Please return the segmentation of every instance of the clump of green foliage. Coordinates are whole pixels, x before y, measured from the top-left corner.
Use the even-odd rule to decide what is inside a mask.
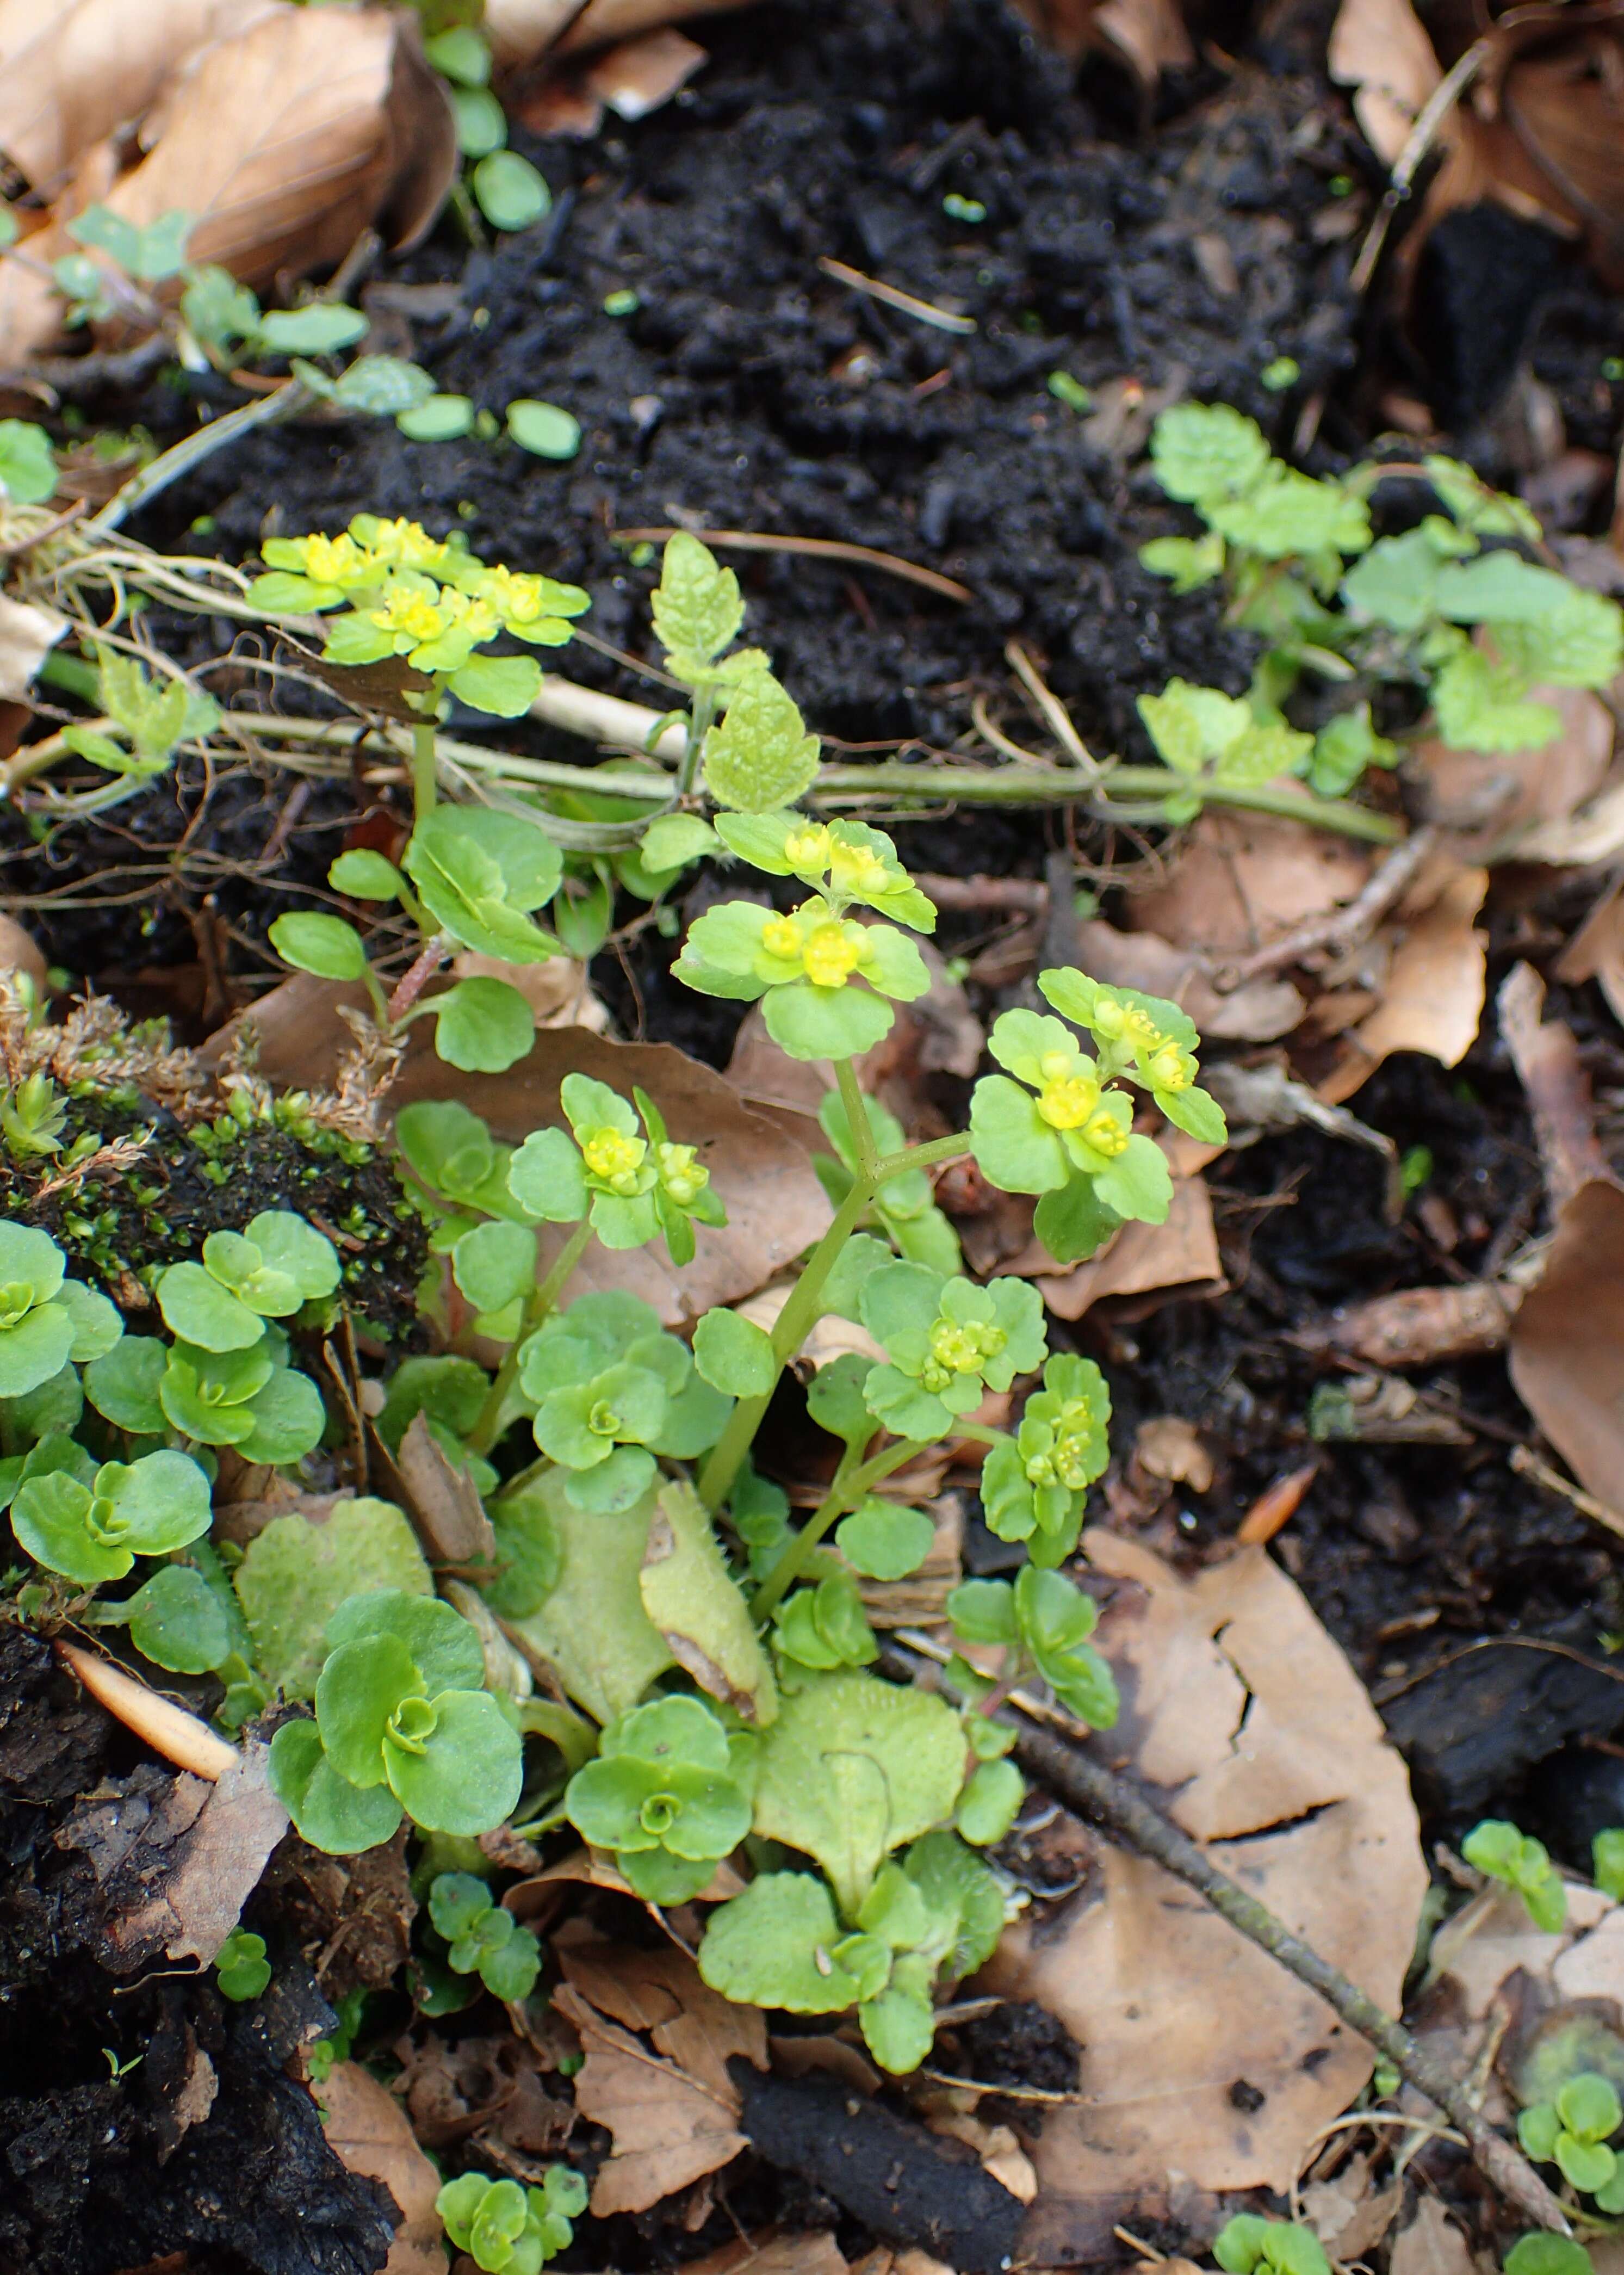
[[[1602,2075],[1588,2072],[1567,2079],[1549,2102],[1537,2103],[1522,2110],[1518,2118],[1518,2137],[1526,2152],[1537,2162],[1556,2164],[1572,2187],[1592,2198],[1598,2211],[1611,2215],[1624,2211],[1624,2166],[1611,2143],[1624,2121],[1624,2112],[1613,2085]]]
[[[1157,752],[1191,787],[1168,802],[1168,819],[1188,819],[1199,809],[1204,783],[1260,784],[1283,775],[1304,775],[1314,790],[1335,797],[1353,788],[1368,767],[1396,765],[1401,747],[1372,724],[1372,706],[1384,689],[1407,685],[1429,707],[1437,734],[1455,748],[1488,752],[1540,748],[1555,738],[1561,722],[1552,706],[1530,697],[1536,686],[1604,688],[1624,665],[1624,611],[1518,550],[1540,541],[1539,524],[1523,503],[1488,489],[1463,463],[1432,454],[1417,467],[1364,463],[1335,478],[1312,479],[1273,456],[1258,426],[1228,406],[1186,403],[1161,412],[1152,437],[1152,465],[1167,495],[1190,507],[1205,527],[1203,536],[1159,538],[1141,548],[1141,561],[1182,593],[1221,580],[1227,621],[1266,641],[1244,699],[1176,680],[1137,707]],[[1434,504],[1408,530],[1377,536],[1371,505],[1380,486],[1424,479]],[[1311,731],[1291,722],[1288,707],[1313,684],[1356,699]]]
[[[166,1665],[217,1668],[227,1728],[280,1695],[269,1778],[305,1840],[335,1856],[368,1850],[408,1824],[423,1837],[429,1922],[412,1980],[428,2011],[449,2011],[474,1984],[517,2002],[540,1979],[537,1939],[495,1901],[471,1842],[507,1822],[533,1840],[570,1829],[647,1904],[707,1903],[698,1967],[723,1995],[801,2014],[853,2014],[877,2061],[901,2073],[927,2058],[939,1993],[987,1958],[1017,1897],[993,1860],[1025,1797],[1000,1703],[1017,1683],[1040,1684],[1082,1722],[1107,1727],[1118,1711],[1089,1592],[1062,1571],[1107,1454],[1108,1388],[1092,1363],[1050,1347],[1041,1302],[1025,1280],[967,1278],[928,1172],[966,1156],[996,1188],[1036,1197],[1039,1235],[1061,1261],[1090,1255],[1126,1221],[1160,1221],[1172,1198],[1167,1160],[1141,1116],[1221,1142],[1224,1117],[1200,1083],[1197,1030],[1175,1005],[1061,969],[1039,976],[1050,1012],[1003,1014],[964,1129],[918,1147],[863,1094],[857,1063],[929,984],[918,943],[937,914],[882,831],[795,811],[817,750],[759,654],[732,652],[742,611],[735,581],[699,547],[672,546],[656,616],[676,675],[694,691],[689,752],[718,811],[669,814],[661,862],[724,854],[776,897],[723,899],[690,926],[675,971],[699,993],[760,1004],[767,1032],[791,1058],[834,1063],[822,1175],[835,1210],[771,1328],[714,1306],[680,1335],[623,1288],[570,1295],[582,1258],[657,1246],[680,1275],[725,1216],[699,1133],[673,1133],[657,1098],[570,1074],[555,1122],[508,1145],[454,1098],[419,1100],[398,1114],[396,1140],[432,1251],[422,1313],[451,1348],[405,1357],[366,1396],[378,1439],[398,1455],[419,1422],[488,1523],[489,1549],[437,1582],[401,1509],[367,1495],[339,1502],[321,1525],[283,1514],[238,1551],[209,1544],[208,1470],[226,1452],[298,1470],[348,1427],[297,1364],[301,1339],[329,1330],[343,1291],[334,1244],[291,1210],[262,1211],[166,1265],[152,1290],[169,1338],[131,1336],[105,1297],[65,1295],[60,1257],[41,1235],[0,1254],[1,1436],[13,1470],[16,1538],[55,1578],[33,1599],[116,1626]],[[268,573],[272,605],[327,611],[340,661],[400,654],[442,692],[499,693],[476,652],[498,620],[545,643],[568,631],[555,594],[398,525],[359,521],[344,539],[290,540]],[[347,853],[332,873],[338,890],[398,906],[419,933],[422,970],[458,945],[512,961],[552,952],[536,918],[561,879],[558,852],[532,814],[442,804],[427,766],[403,862]],[[1013,1579],[965,1582],[950,1598],[959,1700],[881,1679],[865,1587],[908,1578],[932,1551],[932,1518],[888,1496],[886,1480],[950,1437],[984,1445],[987,1523],[1025,1553]],[[806,1410],[828,1443],[827,1488],[799,1525],[751,1456],[779,1382],[826,1316],[859,1324],[881,1356],[844,1355],[811,1374]],[[452,2238],[489,2268],[537,2266],[568,2238],[563,2198],[467,2174],[442,2196]],[[376,985],[359,931],[317,915],[281,921],[277,945],[306,969],[367,984],[382,1028],[414,1011]],[[428,1001],[452,1063],[508,1065],[531,1031],[458,1058],[455,988]],[[975,1419],[986,1399],[1027,1390],[1011,1430]],[[105,1595],[142,1557],[158,1561],[132,1595]],[[521,693],[525,659],[488,660]],[[495,1007],[465,1023],[488,1037],[510,1015]]]
[[[1212,2245],[1212,2257],[1227,2275],[1329,2275],[1329,2261],[1317,2234],[1308,2226],[1256,2215],[1243,2214],[1233,2217],[1220,2232]]]
[[[526,2188],[511,2180],[495,2180],[476,2173],[466,2173],[442,2188],[434,2201],[450,2241],[460,2250],[466,2250],[487,2275],[533,2275],[572,2241],[572,2220],[586,2207],[586,2183],[565,2165],[549,2166],[541,2186]]]
[[[1524,1834],[1509,1820],[1484,1820],[1468,1834],[1461,1851],[1466,1862],[1492,1879],[1500,1882],[1518,1893],[1531,1921],[1545,1932],[1560,1932],[1566,1922],[1567,1906],[1564,1885],[1544,1845],[1532,1836]]]

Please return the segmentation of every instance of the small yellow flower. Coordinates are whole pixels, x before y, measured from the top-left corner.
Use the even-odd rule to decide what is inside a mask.
[[[374,574],[374,564],[346,533],[332,538],[319,534],[302,540],[306,573],[317,583],[345,589],[365,583]]]
[[[1075,1074],[1046,1079],[1037,1100],[1039,1115],[1051,1127],[1061,1130],[1081,1128],[1097,1110],[1100,1095],[1099,1084],[1086,1076]],[[1059,1057],[1060,1054],[1050,1054],[1049,1057]]]
[[[431,538],[420,524],[400,518],[377,521],[371,530],[366,547],[377,565],[432,571],[439,568],[446,558],[447,548]]]
[[[821,872],[828,867],[831,857],[832,842],[828,829],[820,824],[812,824],[791,830],[785,842],[784,857],[793,868]]]
[[[499,565],[492,567],[479,582],[475,592],[505,623],[533,624],[548,613],[544,604],[544,589],[541,578]]]
[[[446,628],[446,614],[429,597],[404,586],[393,586],[385,595],[381,607],[368,612],[372,622],[383,631],[407,635],[414,644],[422,644],[439,637]]]
[[[618,1192],[629,1193],[634,1186],[647,1150],[646,1140],[606,1126],[592,1132],[582,1141],[582,1155],[589,1173]]]
[[[815,986],[842,987],[863,959],[861,940],[850,936],[857,928],[833,920],[818,925],[808,936],[801,952],[805,974]]]
[[[698,1161],[694,1146],[662,1142],[657,1148],[658,1174],[664,1189],[680,1206],[691,1206],[709,1183],[709,1171]]]
[[[802,941],[800,930],[793,919],[788,917],[779,916],[772,918],[765,925],[761,936],[761,946],[768,955],[785,960],[797,960],[802,955]]]
[[[1169,1042],[1155,1052],[1149,1061],[1147,1070],[1154,1087],[1176,1092],[1190,1086],[1193,1079],[1194,1065],[1189,1055]]]
[[[1083,1139],[1097,1152],[1113,1159],[1121,1155],[1128,1147],[1129,1133],[1107,1112],[1101,1110],[1083,1125],[1082,1131]]]
[[[891,888],[896,881],[884,862],[870,847],[846,845],[834,841],[828,858],[831,884],[835,891],[850,895],[879,895]]]

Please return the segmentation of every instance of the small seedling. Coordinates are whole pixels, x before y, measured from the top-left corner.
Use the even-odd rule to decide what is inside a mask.
[[[1517,1891],[1530,1919],[1543,1932],[1560,1933],[1566,1922],[1567,1909],[1564,1886],[1544,1845],[1506,1820],[1484,1820],[1462,1841],[1462,1856],[1473,1868]]]
[[[1536,2162],[1554,2162],[1571,2186],[1593,2198],[1599,2211],[1613,2215],[1624,2211],[1624,2165],[1609,2143],[1624,2121],[1624,2109],[1611,2082],[1595,2073],[1584,2073],[1565,2081],[1551,2102],[1535,2104],[1520,2112],[1517,2129],[1522,2146]]]
[[[1216,2237],[1212,2247],[1214,2262],[1229,2275],[1329,2275],[1329,2261],[1317,2235],[1309,2226],[1244,2213],[1230,2218]]]
[[[548,2169],[540,2187],[525,2188],[512,2180],[497,2181],[470,2172],[442,2187],[434,2204],[451,2244],[471,2255],[478,2267],[491,2275],[533,2275],[571,2242],[574,2219],[586,2208],[587,2184],[567,2166],[555,2165]]]
[[[458,1975],[477,1974],[487,1991],[504,2001],[524,2000],[533,1988],[540,1966],[540,1946],[536,1937],[494,1899],[485,1883],[472,1874],[456,1872],[439,1875],[431,1885],[428,1901],[431,1924],[448,1946],[447,1965]]]
[[[216,1984],[223,1997],[235,2003],[248,2002],[261,1996],[271,1980],[272,1969],[266,1954],[267,1946],[261,1936],[238,1928],[227,1937],[215,1957]]]

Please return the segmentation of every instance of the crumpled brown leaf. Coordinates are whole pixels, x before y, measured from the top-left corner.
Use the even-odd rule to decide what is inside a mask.
[[[731,2160],[748,2143],[736,2127],[742,2098],[726,2067],[730,2057],[742,2054],[759,2068],[767,2067],[766,2021],[759,2010],[734,2005],[707,1988],[685,1954],[668,1949],[641,1951],[603,1944],[555,1945],[567,1979],[552,2003],[579,2031],[587,2060],[574,2082],[578,2107],[614,2135],[613,2150],[593,2183],[591,2207],[595,2216],[642,2210]]]
[[[534,1129],[563,1123],[558,1088],[565,1074],[578,1069],[629,1095],[634,1084],[646,1089],[663,1112],[673,1141],[696,1145],[730,1217],[726,1228],[698,1227],[695,1261],[677,1273],[661,1247],[616,1252],[593,1247],[571,1282],[572,1289],[623,1287],[652,1302],[668,1326],[685,1326],[706,1310],[753,1293],[820,1238],[832,1214],[804,1146],[744,1105],[725,1078],[670,1046],[620,1044],[578,1028],[542,1029],[527,1059],[500,1076],[464,1074],[438,1061],[419,1022],[397,1081],[382,1102],[388,1118],[415,1099],[454,1097],[487,1120],[498,1138],[517,1144]],[[251,1024],[260,1039],[258,1070],[280,1089],[330,1086],[351,1039],[338,1007],[360,1008],[360,992],[300,975],[276,989],[211,1040],[208,1055],[217,1059]],[[545,1228],[544,1258],[554,1228]]]
[[[1505,859],[1514,854],[1528,834],[1566,820],[1600,790],[1611,767],[1616,730],[1613,714],[1600,697],[1591,691],[1541,686],[1531,691],[1531,698],[1555,708],[1561,720],[1560,732],[1551,743],[1529,751],[1492,753],[1454,750],[1435,739],[1419,744],[1408,762],[1420,782],[1426,818],[1454,832],[1453,852],[1462,861]]]
[[[1230,812],[1209,807],[1192,826],[1160,884],[1133,897],[1128,911],[1132,929],[1151,931],[1177,948],[1198,950],[1219,963],[1235,960],[1276,941],[1310,919],[1324,916],[1353,897],[1368,879],[1371,864],[1368,850],[1292,819]]]
[[[1330,76],[1339,84],[1354,87],[1354,111],[1369,143],[1389,167],[1402,149],[1416,117],[1443,76],[1432,43],[1409,0],[1343,0],[1332,30],[1328,56]]]
[[[140,226],[179,208],[198,217],[187,246],[193,261],[220,263],[256,288],[338,262],[364,228],[376,224],[397,246],[411,243],[431,224],[457,171],[456,125],[442,84],[427,65],[411,13],[373,7],[308,9],[281,5],[256,10],[245,32],[207,46],[168,105],[162,132],[146,158],[104,193],[110,208]],[[0,261],[0,324],[10,359],[19,359],[52,344],[61,333],[64,303],[38,264],[77,247],[55,226]]]
[[[1596,1179],[1580,1187],[1561,1209],[1543,1275],[1523,1298],[1510,1333],[1509,1371],[1514,1388],[1585,1490],[1611,1508],[1619,1507],[1624,1477],[1624,1190],[1610,1180]]]
[[[1358,1679],[1292,1583],[1262,1549],[1248,1549],[1184,1582],[1147,1550],[1097,1529],[1084,1537],[1092,1569],[1110,1585],[1098,1638],[1116,1671],[1124,1704],[1118,1727],[1094,1742],[1114,1763],[1150,1782],[1170,1817],[1297,1932],[1392,2011],[1400,1995],[1428,1878],[1406,1772]],[[1086,2200],[1163,2189],[1169,2163],[1203,2188],[1285,2188],[1295,2175],[1303,2141],[1346,2107],[1371,2069],[1373,2055],[1316,1997],[1149,1861],[1102,1842],[1088,1902],[1039,1929],[1015,1928],[977,1986],[1039,2001],[1061,2018],[1082,2047],[1081,2104],[1049,2112],[1034,2154],[1041,2183],[1086,2218]]]
[[[1477,1035],[1487,983],[1485,942],[1474,924],[1487,890],[1488,872],[1481,867],[1457,868],[1443,861],[1429,865],[1379,937],[1395,941],[1380,1004],[1343,1041],[1341,1055],[1318,1089],[1321,1098],[1337,1104],[1362,1086],[1386,1058],[1399,1051],[1416,1051],[1453,1067],[1464,1056]]]
[[[1555,978],[1570,982],[1595,979],[1615,1018],[1624,1024],[1624,875],[1614,876],[1578,931],[1573,936],[1552,967]]]
[[[1173,1173],[1172,1199],[1167,1218],[1159,1225],[1132,1221],[1124,1224],[1095,1257],[1061,1270],[1036,1239],[1005,1270],[1031,1279],[1054,1316],[1074,1321],[1107,1296],[1141,1296],[1165,1289],[1197,1294],[1220,1294],[1227,1284],[1219,1254],[1211,1200],[1200,1170],[1224,1149],[1202,1145],[1180,1132],[1166,1130],[1159,1138]]]
[[[325,2115],[324,2137],[348,2170],[384,2183],[403,2216],[381,2275],[445,2275],[449,2258],[442,2240],[443,2229],[434,2205],[441,2176],[417,2142],[401,2104],[358,2062],[336,2062],[317,2091]]]

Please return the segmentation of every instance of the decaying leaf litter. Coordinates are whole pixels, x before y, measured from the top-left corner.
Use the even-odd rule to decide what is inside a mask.
[[[375,733],[312,742],[321,675],[267,681],[209,565],[360,511],[465,523],[475,553],[579,581],[610,654],[576,641],[529,722],[457,714],[442,738],[444,788],[559,786],[598,739],[654,745],[670,699],[613,651],[653,654],[645,597],[672,527],[719,533],[782,680],[826,740],[818,792],[878,796],[903,858],[945,916],[926,991],[855,1064],[900,1141],[958,1130],[993,1020],[1057,965],[1175,1001],[1203,1039],[1202,1075],[1228,1115],[1227,1144],[1163,1126],[1169,1200],[1161,1223],[1130,1222],[1099,1253],[1058,1260],[1030,1202],[952,1161],[935,1180],[972,1271],[1035,1284],[1053,1349],[1097,1358],[1115,1408],[1077,1568],[1122,1710],[1083,1757],[1154,1803],[1171,1834],[1136,1844],[1132,1813],[1017,1746],[1034,1783],[993,1857],[1019,1912],[990,1969],[953,1991],[922,2066],[901,2076],[833,2029],[720,1998],[693,1963],[714,1909],[771,1854],[662,1911],[558,1818],[485,1834],[481,1874],[548,1958],[538,1989],[443,2017],[449,1895],[432,1901],[404,1834],[349,1857],[286,1835],[266,1781],[210,1727],[222,1684],[141,1652],[156,1630],[81,1625],[87,1697],[16,1624],[4,1771],[23,1831],[5,1901],[32,2086],[8,2105],[0,2246],[25,2264],[506,2265],[513,2246],[440,2195],[455,2173],[536,2191],[528,2218],[567,2264],[1198,2260],[1236,2211],[1304,2218],[1341,2264],[1493,2264],[1521,2231],[1560,2216],[1529,2165],[1485,2148],[1567,2077],[1619,2075],[1609,1898],[1591,1833],[1624,1819],[1609,1751],[1618,1341],[1611,1331],[1616,792],[1605,682],[1535,689],[1556,734],[1532,754],[1414,740],[1397,778],[1367,777],[1353,836],[1218,795],[1170,815],[1129,775],[1098,788],[1099,758],[1154,775],[1136,705],[1175,680],[1242,692],[1258,647],[1205,587],[1177,599],[1136,558],[1194,526],[1144,461],[1155,417],[1183,400],[1224,401],[1258,419],[1273,449],[1335,472],[1385,428],[1522,493],[1545,524],[1535,558],[1605,593],[1616,389],[1605,166],[1585,170],[1612,99],[1609,19],[1524,11],[1515,34],[1456,34],[1351,1],[1324,29],[1272,24],[1252,60],[1166,11],[1045,13],[1043,47],[996,11],[788,26],[772,9],[686,34],[601,9],[487,11],[516,154],[546,178],[551,209],[505,231],[482,91],[454,42],[381,11],[178,9],[171,49],[117,52],[94,6],[1,14],[22,241],[3,264],[22,422],[60,447],[14,549],[8,692],[25,699],[46,654],[95,651],[108,569],[150,593],[136,647],[208,685],[225,718],[148,786],[87,802],[74,720],[94,679],[47,676],[11,722],[17,913],[47,943],[51,1018],[91,979],[138,1017],[156,1012],[205,1053],[136,1052],[138,1108],[93,1167],[46,1194],[59,1142],[26,1084],[82,1080],[89,1031],[44,1027],[26,996],[7,1015],[9,1208],[69,1232],[95,1177],[128,1175],[158,1106],[196,1117],[327,1092],[349,1144],[386,1138],[396,1114],[449,1096],[518,1141],[561,1115],[569,1070],[657,1097],[676,1139],[709,1147],[726,1229],[701,1227],[686,1271],[653,1249],[592,1251],[575,1286],[642,1296],[683,1330],[708,1305],[769,1328],[842,1189],[813,1174],[831,1069],[683,990],[668,969],[681,936],[737,881],[691,869],[668,933],[593,843],[632,809],[555,801],[578,849],[557,926],[591,969],[465,949],[445,976],[522,983],[538,1039],[513,1072],[453,1070],[422,1026],[366,1057],[365,990],[279,970],[268,928],[297,910],[369,904],[332,893],[333,858],[402,854],[410,828],[400,678],[351,686]],[[493,1534],[470,1474],[383,1387],[394,1354],[328,1335],[329,1444],[298,1468],[221,1456],[215,1533],[244,1572],[291,1567],[312,1593],[235,1590],[261,1667],[318,1629],[345,1559],[397,1579],[421,1543],[493,1690],[531,1701],[528,1727],[568,1751],[650,1682],[718,1696],[717,1634],[689,1591],[710,1567],[688,1520],[558,1517],[568,1540],[548,1604],[505,1631],[480,1592]],[[960,1576],[995,1579],[1022,1561],[983,1521],[982,1443],[951,1429],[888,1481],[929,1552],[861,1603],[892,1682],[934,1683]],[[193,334],[159,231],[183,178],[195,262],[224,260],[269,310],[294,270],[359,298],[363,354],[395,359],[344,394],[351,331],[320,315],[286,345],[316,358],[288,387],[276,324]],[[1375,2076],[1351,1990],[1340,2014],[1235,1932],[1250,1897],[1417,2035]],[[1573,1876],[1561,1933],[1461,1857],[1479,1819],[1515,1818]],[[1390,330],[1358,359],[1347,271],[1399,178],[1443,159],[1369,303]],[[828,1439],[781,1392],[760,1446],[793,1509],[820,1508]],[[956,765],[971,828],[910,815],[897,764]],[[631,1656],[582,1656],[614,1535]],[[433,1333],[493,1369],[502,1350],[443,1276]],[[151,446],[243,409],[171,486],[141,473]],[[1485,278],[1502,290],[1504,354],[1447,321]],[[1552,246],[1578,252],[1530,364],[1522,338]],[[466,402],[467,439],[412,443],[414,397]],[[831,1314],[802,1370],[885,1348]],[[253,134],[222,132],[232,89],[268,89]],[[309,674],[320,628],[292,626],[282,664]],[[407,935],[380,926],[373,950],[398,986]],[[754,1695],[751,1637],[729,1644],[735,1697]],[[1024,1382],[968,1417],[1013,1428]],[[880,1219],[912,1256],[934,1219]],[[57,1969],[19,1939],[49,1913]],[[231,1227],[287,1191],[285,1159]]]

